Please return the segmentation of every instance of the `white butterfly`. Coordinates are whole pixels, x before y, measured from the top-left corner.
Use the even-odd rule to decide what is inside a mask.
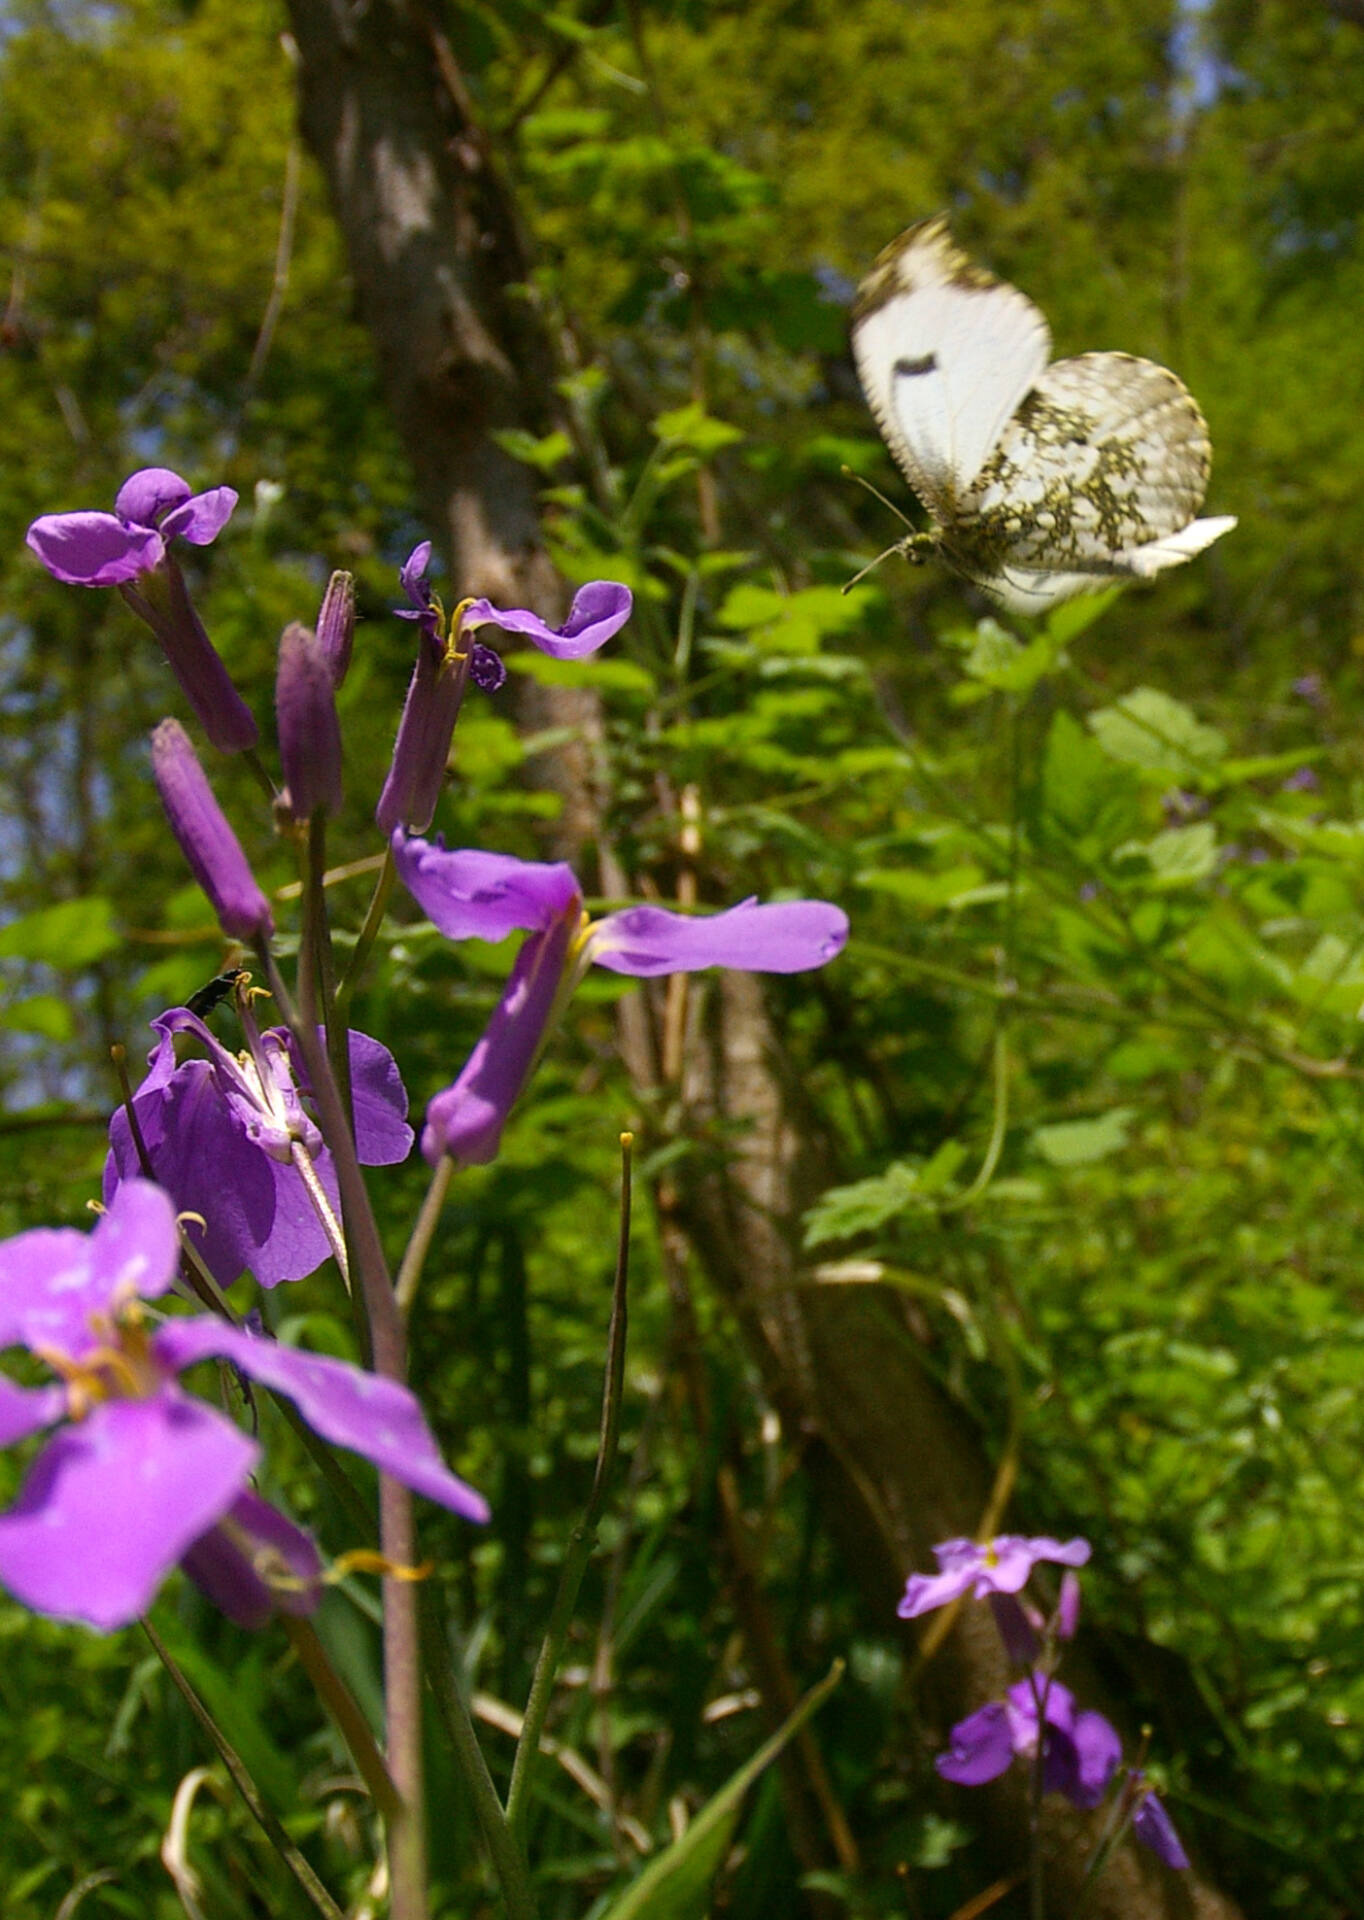
[[[1197,520],[1211,466],[1207,428],[1195,401],[1175,374],[1151,362],[1120,353],[1091,353],[1049,364],[1050,336],[1044,316],[1022,293],[975,265],[954,245],[942,215],[912,226],[885,250],[858,291],[852,319],[852,346],[862,386],[881,433],[936,525],[931,533],[912,534],[892,548],[917,564],[934,551],[1006,608],[1033,613],[1121,578],[1147,578],[1190,558],[1237,524],[1232,515]]]

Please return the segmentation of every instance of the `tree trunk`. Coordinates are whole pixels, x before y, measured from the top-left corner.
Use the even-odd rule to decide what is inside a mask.
[[[539,539],[533,477],[492,441],[498,428],[544,430],[553,418],[553,358],[529,303],[507,294],[528,270],[514,202],[474,118],[447,44],[420,9],[378,1],[359,9],[335,0],[288,0],[299,57],[302,132],[326,175],[389,402],[410,454],[423,514],[447,532],[457,589],[551,612],[565,597]],[[796,1248],[796,1222],[817,1189],[808,1138],[795,1123],[757,981],[730,975],[692,1002],[709,1013],[688,1052],[683,1087],[692,1131],[741,1118],[751,1123],[733,1150],[694,1160],[700,1171],[663,1197],[671,1220],[734,1309],[792,1441],[800,1446],[866,1595],[868,1622],[886,1624],[907,1572],[928,1566],[933,1541],[977,1529],[991,1481],[978,1438],[925,1372],[892,1303],[870,1290],[808,1287]],[[1237,1910],[1195,1877],[1164,1873],[1128,1847],[1109,1870],[1105,1894],[1088,1909],[1098,1920],[1231,1920]],[[945,1726],[999,1691],[1004,1671],[985,1609],[969,1608],[928,1670],[929,1710]],[[549,771],[566,798],[565,843],[590,840],[600,818],[593,774],[599,723],[592,701],[554,690],[533,720],[576,727],[580,744]],[[1046,1843],[1052,1912],[1073,1910],[1081,1817],[1047,1807]],[[624,1002],[623,1050],[641,1088],[655,1085],[662,1057],[635,999]],[[1020,1795],[1001,1786],[992,1803],[1000,1860],[1018,1866],[1026,1823]],[[602,862],[608,892],[613,890],[609,849]]]

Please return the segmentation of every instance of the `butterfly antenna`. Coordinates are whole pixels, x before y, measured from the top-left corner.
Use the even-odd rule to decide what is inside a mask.
[[[845,595],[885,560],[895,553],[903,550],[903,543],[896,543],[881,553],[865,566],[842,587],[841,592]]]
[[[843,476],[859,484],[898,518],[911,532],[915,530],[913,523],[900,508],[872,484],[845,464],[841,469]]]

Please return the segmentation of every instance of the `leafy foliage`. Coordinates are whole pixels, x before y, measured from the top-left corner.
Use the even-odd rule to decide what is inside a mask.
[[[778,992],[783,1031],[831,1171],[806,1237],[825,1284],[884,1286],[923,1354],[996,1445],[1017,1429],[1028,1515],[1096,1540],[1095,1638],[1116,1687],[1153,1721],[1179,1822],[1256,1911],[1348,1912],[1364,1861],[1360,1554],[1359,1011],[1364,1002],[1358,566],[1361,32],[1325,8],[1131,5],[1096,28],[1092,5],[804,5],[453,9],[452,42],[535,230],[533,299],[574,351],[562,379],[568,431],[504,442],[541,477],[554,551],[569,578],[625,578],[640,596],[629,648],[578,674],[607,701],[613,829],[625,863],[669,898],[699,833],[705,899],[783,887],[844,900],[856,945],[818,997]],[[102,504],[145,457],[241,488],[245,507],[194,583],[215,638],[262,711],[279,627],[312,611],[327,564],[355,567],[365,619],[347,701],[349,815],[338,835],[362,844],[408,665],[410,636],[383,619],[410,529],[408,488],[315,179],[302,165],[286,299],[264,330],[291,161],[290,75],[269,6],[127,4],[16,16],[0,57],[0,219],[14,268],[0,354],[4,822],[3,1227],[75,1215],[102,1163],[106,1049],[219,970],[223,947],[147,804],[141,743],[171,684],[113,596],[54,594],[21,553],[23,526],[45,508]],[[640,1868],[758,1746],[750,1662],[716,1566],[715,1466],[734,1456],[789,1662],[811,1676],[848,1647],[851,1676],[816,1728],[865,1854],[862,1873],[820,1882],[853,1915],[895,1910],[907,1862],[918,1913],[946,1916],[973,1894],[971,1811],[914,1765],[901,1655],[889,1621],[867,1619],[799,1480],[780,1471],[724,1309],[698,1295],[696,1355],[643,1237],[624,1437],[630,1478],[590,1581],[550,1732],[636,1826],[614,1825],[562,1765],[546,1766],[532,1816],[546,1917],[612,1909]],[[969,618],[947,578],[886,568],[845,597],[843,582],[890,535],[844,465],[903,497],[853,388],[842,337],[850,284],[902,223],[944,204],[960,210],[961,237],[1045,307],[1062,352],[1115,344],[1175,364],[1205,405],[1237,536],[1157,589],[1064,608],[1035,631]],[[477,1549],[437,1522],[428,1543],[466,1626],[469,1679],[495,1704],[517,1700],[592,1467],[618,1127],[638,1116],[611,1058],[615,985],[585,993],[493,1168],[465,1177],[414,1338],[436,1425],[498,1517]],[[90,1913],[178,1912],[155,1850],[200,1744],[134,1633],[98,1644],[3,1611],[7,1912],[37,1920],[93,1869],[118,1874],[83,1896]],[[339,1748],[275,1644],[244,1644],[177,1588],[156,1619],[318,1871],[359,1901],[372,1842]],[[391,1036],[417,1101],[445,1082],[481,1029],[507,956],[459,953],[399,924],[358,1016]],[[547,801],[520,785],[526,746],[487,708],[466,714],[442,823],[453,842],[532,850]],[[208,1790],[191,1823],[212,1917],[291,1912],[296,1897],[233,1800]],[[798,1875],[775,1797],[759,1789],[738,1856],[715,1846],[730,1913],[790,1911]],[[434,1755],[441,1912],[491,1911],[469,1805]],[[357,1576],[330,1598],[321,1630],[362,1704],[379,1691],[372,1596]],[[345,1533],[284,1433],[270,1435],[282,1496],[303,1519]],[[322,1288],[303,1282],[286,1303],[319,1348],[354,1351]],[[272,885],[293,876],[232,771],[219,781]],[[389,1188],[385,1227],[397,1247],[420,1194],[412,1173]],[[702,1432],[678,1384],[684,1359],[699,1368],[716,1420]],[[339,925],[359,926],[365,875],[330,890]],[[655,1163],[700,1150],[658,1113]],[[1198,1709],[1172,1710],[1175,1656],[1193,1673]]]

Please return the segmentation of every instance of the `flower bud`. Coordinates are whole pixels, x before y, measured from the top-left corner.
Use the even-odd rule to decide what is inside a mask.
[[[217,802],[186,733],[177,721],[168,718],[153,731],[151,747],[153,773],[171,828],[195,876],[213,906],[224,932],[232,939],[251,943],[274,932],[269,903],[256,881],[237,838]]]
[[[301,824],[319,810],[335,816],[342,801],[342,745],[334,694],[334,676],[319,637],[299,623],[290,623],[280,641],[276,687],[276,711],[280,756],[286,785],[289,814]]]
[[[354,636],[356,611],[354,576],[348,572],[336,571],[331,575],[318,616],[317,635],[319,645],[330,670],[333,687],[339,689],[349,668]]]
[[[1080,1612],[1081,1591],[1078,1573],[1068,1568],[1062,1576],[1056,1612],[1054,1617],[1056,1634],[1059,1639],[1067,1641],[1073,1638],[1077,1630]]]

